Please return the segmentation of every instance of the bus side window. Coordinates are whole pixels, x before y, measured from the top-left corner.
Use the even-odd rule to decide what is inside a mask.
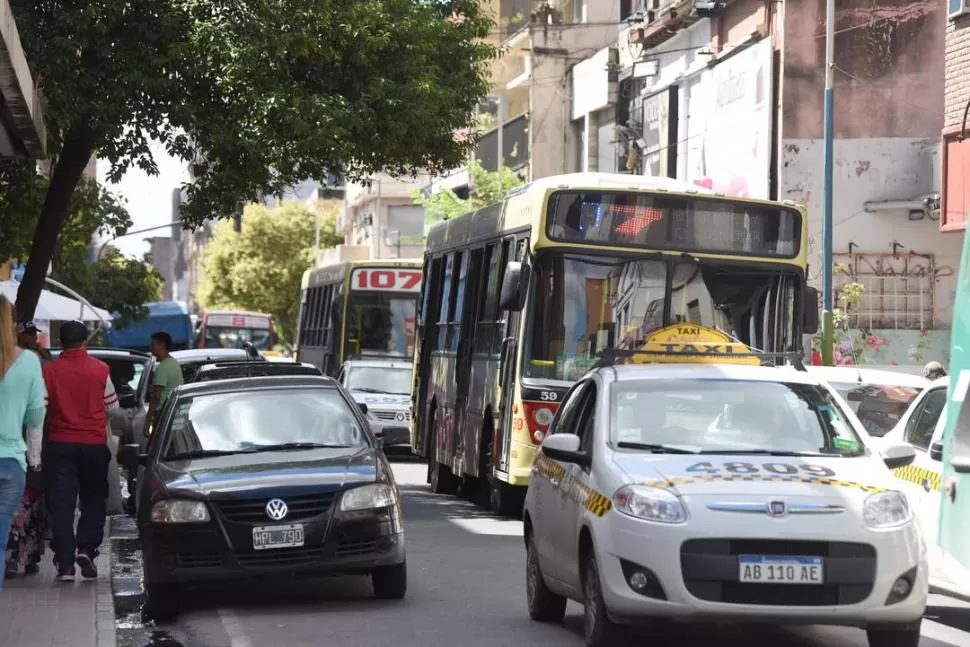
[[[455,259],[456,267],[452,277],[453,287],[449,317],[448,350],[457,351],[459,343],[462,313],[464,308],[464,297],[469,261],[469,253],[456,252]]]
[[[494,322],[495,303],[497,299],[497,291],[496,284],[498,269],[498,245],[494,243],[487,246],[484,251],[484,256],[481,288],[479,294],[478,322],[476,331],[474,352],[479,353],[490,353],[493,332],[495,327]]]
[[[441,302],[437,324],[437,342],[434,350],[447,350],[447,338],[450,309],[450,303],[452,299],[452,280],[455,269],[455,254],[446,255],[444,275],[442,282],[442,291]]]
[[[505,269],[509,259],[511,251],[511,240],[507,239],[502,242],[501,253],[499,258],[495,280],[494,288],[490,287],[490,292],[495,292],[491,297],[494,301],[494,311],[492,315],[492,319],[494,323],[492,337],[491,355],[496,356],[501,354],[502,345],[506,333],[505,328],[505,324],[507,320],[507,312],[502,309],[499,304],[499,297]]]

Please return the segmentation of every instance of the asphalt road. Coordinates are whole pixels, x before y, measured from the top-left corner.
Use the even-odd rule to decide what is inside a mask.
[[[367,578],[344,578],[249,589],[207,592],[191,599],[188,610],[169,625],[146,627],[140,617],[139,556],[131,527],[120,517],[113,532],[115,597],[117,609],[119,647],[258,647],[278,645],[289,647],[359,647],[367,645],[474,647],[582,646],[582,609],[570,602],[564,624],[548,626],[531,622],[526,612],[524,566],[525,558],[520,521],[498,519],[469,503],[450,497],[429,494],[423,464],[400,462],[394,466],[404,494],[410,592],[402,602],[375,601]],[[651,645],[718,645],[722,647],[831,647],[866,647],[863,631],[821,628],[772,628],[676,627],[649,641]],[[921,647],[954,647],[970,645],[970,607],[933,595]]]

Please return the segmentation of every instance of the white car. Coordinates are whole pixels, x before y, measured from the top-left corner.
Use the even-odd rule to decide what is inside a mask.
[[[627,635],[625,626],[661,619],[838,625],[866,629],[871,647],[917,647],[928,592],[926,548],[909,503],[889,469],[912,463],[915,451],[909,445],[882,443],[882,455],[829,385],[797,369],[724,364],[652,364],[598,368],[579,381],[566,395],[537,456],[525,502],[524,521],[527,556],[527,595],[530,617],[541,622],[561,620],[568,598],[584,603],[586,641],[590,647],[619,646]]]

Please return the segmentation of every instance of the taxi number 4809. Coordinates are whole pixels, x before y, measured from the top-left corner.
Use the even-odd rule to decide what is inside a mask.
[[[795,465],[784,463],[773,462],[757,465],[746,462],[727,462],[718,467],[710,462],[702,462],[691,465],[684,470],[688,473],[694,473],[716,475],[722,472],[727,472],[732,475],[756,474],[763,471],[773,475],[794,476],[802,473],[810,477],[823,478],[831,478],[835,476],[835,472],[829,468],[817,465]]]

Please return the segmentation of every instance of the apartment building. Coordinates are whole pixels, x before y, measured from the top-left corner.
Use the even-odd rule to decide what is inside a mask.
[[[965,232],[970,211],[970,121],[970,38],[970,0],[947,0],[944,68],[945,72],[944,95],[945,117],[942,140],[942,180],[940,230],[946,232]]]

